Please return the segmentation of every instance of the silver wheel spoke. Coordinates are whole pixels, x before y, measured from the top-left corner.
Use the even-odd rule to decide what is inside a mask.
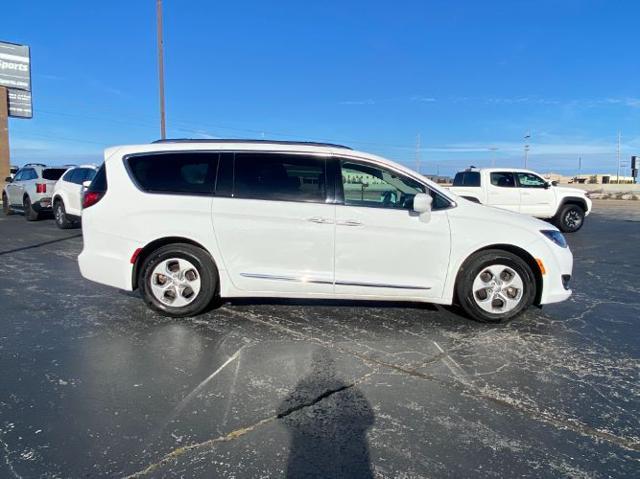
[[[180,258],[169,258],[156,265],[151,275],[150,282],[151,292],[157,300],[166,305],[177,308],[185,306],[193,302],[198,295],[201,289],[201,281],[199,273],[196,267],[190,261]]]
[[[497,264],[486,266],[481,270],[476,277],[472,285],[472,289],[473,299],[480,308],[487,312],[494,314],[499,314],[511,311],[519,305],[523,297],[524,287],[524,282],[518,273],[512,268],[505,265]]]

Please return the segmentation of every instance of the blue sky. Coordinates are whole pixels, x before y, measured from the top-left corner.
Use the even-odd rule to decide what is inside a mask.
[[[530,168],[574,174],[581,156],[584,171],[614,172],[616,165],[616,134],[621,130],[623,158],[640,153],[640,2],[595,0],[475,1],[346,1],[301,2],[165,0],[165,55],[168,133],[171,137],[246,137],[335,141],[414,165],[416,137],[420,133],[422,172],[448,174],[470,164],[489,166],[493,155],[498,166],[522,166],[524,133],[531,132]],[[55,163],[100,162],[103,148],[115,144],[147,142],[159,137],[155,37],[155,0],[99,1],[14,1],[3,23],[0,40],[29,44],[32,49],[34,120],[10,119],[12,162],[18,164],[33,160]]]

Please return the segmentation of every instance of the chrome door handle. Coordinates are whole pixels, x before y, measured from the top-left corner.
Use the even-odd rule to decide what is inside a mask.
[[[339,225],[348,226],[362,226],[363,224],[362,222],[355,220],[345,220],[343,221],[339,221],[338,223]]]
[[[330,224],[334,222],[331,219],[319,217],[312,217],[307,219],[307,221],[308,221],[320,224]]]

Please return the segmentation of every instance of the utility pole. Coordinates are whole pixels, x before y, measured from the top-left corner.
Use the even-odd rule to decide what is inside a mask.
[[[581,157],[579,157],[578,162],[578,176],[582,175],[581,174],[581,163],[582,165]]]
[[[488,149],[492,152],[491,159],[492,168],[495,167],[496,161],[496,151],[498,151],[498,148],[494,146],[493,146]]]
[[[621,138],[621,134],[622,133],[618,132],[617,149],[617,179],[616,184],[620,184],[620,168],[621,164],[620,159],[620,150]]]
[[[530,147],[529,143],[528,145],[528,141],[531,137],[531,136],[529,132],[525,135],[524,140],[525,141],[524,148],[524,166],[525,170],[527,168],[528,158],[528,154]]]
[[[159,87],[160,119],[161,139],[166,139],[165,101],[164,82],[164,65],[163,42],[163,27],[162,4],[162,0],[156,0],[157,28],[157,43],[158,65]]]
[[[416,170],[420,175],[420,148],[421,138],[419,133],[417,134],[416,143]]]

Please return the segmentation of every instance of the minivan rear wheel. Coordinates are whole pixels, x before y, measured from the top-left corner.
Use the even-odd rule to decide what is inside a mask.
[[[142,295],[146,303],[153,309],[167,316],[176,317],[194,316],[205,310],[216,294],[218,285],[218,274],[217,269],[209,254],[200,248],[189,244],[170,244],[161,247],[154,251],[145,259],[141,269],[139,283]]]
[[[461,306],[466,313],[474,319],[486,322],[498,322],[516,317],[533,303],[536,293],[536,281],[532,270],[524,260],[512,253],[500,250],[486,250],[477,253],[467,260],[459,272],[456,287],[457,296]]]

